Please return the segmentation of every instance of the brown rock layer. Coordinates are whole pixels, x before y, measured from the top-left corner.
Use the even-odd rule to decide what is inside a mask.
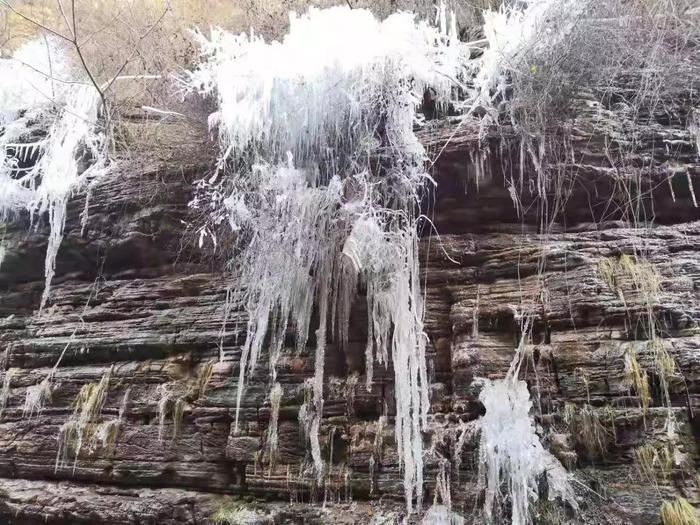
[[[324,487],[315,490],[309,454],[301,441],[298,415],[313,369],[313,346],[299,353],[291,348],[280,359],[278,380],[284,389],[279,418],[279,455],[271,466],[267,432],[270,419],[268,363],[261,362],[244,395],[239,433],[233,429],[238,357],[245,334],[245,312],[234,311],[222,333],[227,282],[220,253],[205,255],[195,245],[196,212],[187,207],[195,180],[205,174],[213,157],[199,136],[185,136],[185,128],[163,121],[158,125],[161,157],[135,151],[89,189],[87,226],[80,232],[85,195],[72,200],[48,310],[38,313],[47,231],[18,222],[6,225],[7,256],[0,270],[0,340],[8,398],[0,420],[0,514],[18,523],[153,524],[204,523],[228,500],[259,509],[262,522],[362,522],[378,512],[400,512],[403,490],[393,435],[393,372],[377,365],[370,390],[364,384],[365,313],[361,297],[354,304],[350,349],[327,351],[322,453],[331,464]],[[519,340],[518,312],[526,305],[536,312],[525,377],[535,400],[536,420],[546,446],[575,474],[583,511],[574,519],[594,523],[657,523],[660,503],[680,493],[697,505],[700,415],[700,218],[691,189],[700,194],[700,167],[688,133],[672,124],[649,127],[649,147],[671,141],[677,146],[673,172],[662,152],[648,178],[648,201],[656,219],[653,226],[634,229],[612,205],[617,197],[606,162],[592,140],[576,142],[581,168],[565,208],[543,232],[534,212],[517,213],[500,168],[503,152],[479,160],[474,129],[452,125],[422,132],[422,140],[439,159],[433,168],[438,185],[430,212],[439,235],[425,236],[423,245],[433,431],[426,434],[426,502],[431,502],[441,457],[450,457],[453,509],[463,514],[473,513],[477,497],[474,454],[477,444],[469,442],[455,462],[453,436],[445,430],[480,416],[479,386],[484,378],[503,378]],[[116,420],[126,395],[126,408],[112,447],[91,440],[76,459],[69,448],[66,463],[57,465],[58,437],[81,387],[112,371],[101,421]],[[636,281],[621,271],[607,279],[600,266],[641,249],[661,277],[661,290],[652,305],[662,346],[675,360],[676,370],[668,384],[670,408],[665,401],[654,366],[654,353],[640,330],[649,313]],[[636,450],[644,444],[659,448],[670,443],[664,428],[670,410],[677,424],[671,469],[651,482],[639,465]],[[25,418],[22,408],[27,388],[46,378],[62,352],[64,357],[53,375],[51,399],[40,414]],[[649,409],[644,412],[639,393],[626,381],[625,355],[633,350],[651,379]],[[589,410],[598,415],[605,446],[588,448],[574,417]],[[220,353],[205,392],[196,386]],[[534,211],[536,199],[524,193],[521,206]],[[386,409],[390,420],[384,427],[377,422]],[[325,510],[309,502],[329,502]]]

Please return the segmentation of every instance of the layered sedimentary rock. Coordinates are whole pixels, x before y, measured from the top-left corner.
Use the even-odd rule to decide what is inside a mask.
[[[215,155],[206,135],[175,119],[147,122],[133,114],[127,126],[149,148],[124,151],[109,173],[72,200],[48,307],[40,313],[46,229],[19,221],[5,225],[6,256],[0,268],[0,347],[3,352],[5,405],[0,422],[0,514],[16,523],[204,523],[226,509],[259,522],[359,522],[401,519],[403,488],[393,432],[393,371],[376,364],[369,390],[365,381],[366,310],[362,296],[353,305],[349,349],[330,346],[326,352],[325,400],[320,445],[329,467],[319,488],[301,433],[300,409],[309,398],[315,341],[299,352],[291,343],[276,367],[282,392],[278,416],[272,413],[268,364],[262,361],[245,389],[238,432],[233,427],[240,350],[245,338],[245,312],[227,304],[226,254],[196,245],[197,211],[189,208],[194,182],[210,171]],[[421,137],[435,163],[436,192],[426,207],[439,236],[426,229],[422,244],[431,400],[431,431],[425,433],[425,509],[434,501],[438,476],[450,480],[452,510],[466,517],[479,511],[474,437],[459,443],[457,429],[484,413],[477,396],[484,379],[504,378],[519,343],[528,356],[521,374],[530,387],[538,431],[544,444],[574,475],[580,510],[546,505],[532,511],[537,522],[658,523],[661,502],[681,495],[698,505],[697,444],[700,424],[700,216],[695,202],[700,172],[693,136],[671,119],[647,128],[645,150],[658,168],[644,180],[645,204],[655,216],[655,223],[635,228],[619,210],[622,199],[603,147],[585,119],[575,143],[581,168],[565,206],[545,230],[540,226],[534,198],[525,190],[516,206],[505,182],[503,159],[512,156],[502,137],[492,137],[490,155],[478,149],[478,131],[467,123],[445,123],[422,130]],[[655,350],[639,328],[650,314],[636,279],[619,264],[623,257],[641,249],[662,284],[652,306],[660,343],[676,363],[665,400],[654,366]],[[75,410],[75,400],[83,386],[109,376],[105,403],[76,459],[74,444],[61,450],[59,437]],[[26,390],[51,375],[51,397],[38,415],[22,414]],[[628,377],[630,351],[649,376],[649,407]],[[645,446],[670,452],[670,464],[646,470],[638,452]],[[524,307],[535,313],[531,337],[521,342],[520,315]],[[98,424],[114,420],[117,431],[105,442],[96,439]],[[270,421],[278,417],[277,454],[271,457]],[[676,423],[673,439],[667,433],[669,412]]]

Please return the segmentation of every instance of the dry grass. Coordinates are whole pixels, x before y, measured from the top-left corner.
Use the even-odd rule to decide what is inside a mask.
[[[624,382],[629,388],[633,388],[641,402],[643,412],[647,411],[649,407],[651,398],[648,376],[646,371],[639,363],[636,350],[633,345],[630,345],[625,354],[625,375]]]
[[[66,462],[69,450],[74,452],[74,459],[76,463],[81,451],[85,446],[92,447],[98,442],[102,442],[104,429],[96,422],[99,418],[107,396],[112,369],[111,367],[102,377],[99,382],[86,384],[82,386],[73,403],[74,409],[73,413],[67,421],[61,427],[58,438],[58,451],[56,461],[56,468]]]
[[[213,374],[213,370],[215,362],[211,360],[205,363],[199,370],[196,378],[196,382],[194,386],[193,393],[195,399],[201,398],[205,394]]]
[[[106,421],[99,424],[95,432],[95,437],[107,454],[111,454],[114,450],[121,426],[121,421],[117,419]]]
[[[656,485],[659,480],[667,480],[673,471],[673,452],[671,446],[666,444],[653,444],[649,443],[635,449],[635,455],[637,464],[643,479]]]
[[[175,440],[180,434],[182,423],[184,416],[184,412],[186,404],[183,398],[177,398],[173,404],[172,416],[173,426],[173,434],[172,439]]]
[[[566,522],[562,511],[555,503],[544,500],[540,500],[535,509],[535,513],[533,522],[537,525],[561,525]]]
[[[601,410],[597,410],[589,404],[585,404],[580,408],[571,403],[565,403],[564,420],[569,427],[574,441],[585,450],[588,457],[592,459],[604,457],[615,440],[615,432],[614,415],[609,406]]]
[[[263,523],[267,521],[262,514],[246,507],[244,503],[232,501],[223,501],[212,517],[211,520],[214,525],[237,525],[251,523]]]
[[[655,370],[659,376],[667,380],[676,374],[676,366],[675,361],[666,348],[662,339],[658,338],[655,338],[649,342],[648,346],[653,356]]]
[[[684,498],[678,497],[672,501],[666,501],[662,504],[660,513],[663,525],[700,525],[700,519],[697,510]]]
[[[604,258],[598,264],[598,273],[600,277],[612,292],[619,296],[620,294],[620,290],[616,276],[618,265],[616,260],[611,258]]]
[[[93,422],[99,416],[105,401],[109,385],[111,370],[110,368],[97,383],[89,383],[82,386],[74,401],[74,415],[77,415],[79,421],[84,422],[88,424]]]
[[[618,263],[622,273],[630,279],[644,302],[649,303],[657,301],[660,292],[662,288],[662,277],[653,263],[641,257],[633,255],[623,254],[620,258]]]
[[[631,341],[625,344],[625,371],[624,384],[633,390],[640,399],[643,411],[646,412],[651,402],[651,391],[649,375],[653,375],[661,404],[668,410],[668,424],[673,425],[672,403],[670,393],[671,382],[677,377],[677,369],[676,364],[663,339],[655,337],[648,341]],[[645,366],[640,365],[640,357],[644,358]]]
[[[602,259],[598,265],[598,272],[600,277],[612,291],[626,303],[650,304],[656,302],[662,287],[662,277],[653,263],[644,258],[635,255],[623,254],[619,259],[609,258]]]

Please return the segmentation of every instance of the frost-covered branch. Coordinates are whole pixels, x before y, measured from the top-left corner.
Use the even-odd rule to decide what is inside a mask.
[[[55,268],[55,260],[63,235],[67,202],[71,194],[103,168],[106,162],[105,137],[98,123],[100,96],[92,85],[77,81],[64,49],[55,38],[30,42],[17,51],[14,58],[0,60],[0,108],[0,124],[2,131],[0,139],[0,214],[4,217],[24,211],[38,215],[48,212],[50,231],[45,265],[46,283],[40,307],[46,304]],[[37,132],[47,134],[40,142],[30,137]]]

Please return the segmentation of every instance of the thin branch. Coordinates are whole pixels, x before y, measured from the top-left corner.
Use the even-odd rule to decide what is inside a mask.
[[[67,27],[71,33],[74,39],[75,39],[75,35],[73,29],[72,29],[70,24],[65,13],[62,5],[60,0],[57,0],[58,5],[62,16],[65,22]]]
[[[53,81],[65,84],[87,85],[87,82],[75,81],[70,81],[58,78],[52,75],[40,70],[29,64],[15,57],[11,58],[20,64],[49,79]]]
[[[49,69],[49,73],[53,78],[53,68],[51,56],[50,47],[46,35],[43,35],[43,38],[47,53]],[[54,82],[52,81],[51,83],[52,97],[55,98],[55,91]]]
[[[115,23],[119,18],[119,13],[115,14],[109,21],[104,23],[101,27],[91,32],[83,39],[78,43],[82,46],[85,45],[91,41],[95,36],[101,33],[105,30],[109,28],[117,28]]]
[[[163,75],[157,74],[141,74],[139,75],[122,75],[114,77],[110,82],[114,82],[118,80],[146,80],[159,79],[163,78]],[[100,87],[104,90],[106,90],[107,83],[105,83]]]
[[[77,46],[77,28],[76,24],[75,5],[75,0],[71,0],[72,22],[73,20],[73,30],[72,30],[74,42]]]
[[[142,110],[159,114],[169,116],[175,116],[187,118],[185,117],[187,116],[181,113],[169,110],[163,110],[149,106],[141,106]]]
[[[138,51],[138,47],[141,42],[160,24],[162,20],[169,10],[169,5],[166,5],[165,9],[160,16],[148,30],[142,35],[136,43],[132,52],[129,57],[125,60],[112,78],[107,84],[104,88],[104,92],[108,91],[114,82],[121,74],[128,64],[131,61]]]
[[[31,23],[60,38],[69,42],[74,42],[71,38],[64,35],[29,17],[17,10],[10,4],[5,0],[0,0],[0,4],[1,4],[9,9],[15,14],[25,20]]]
[[[92,84],[98,92],[100,98],[105,112],[105,116],[107,119],[107,105],[105,97],[103,92],[100,88],[86,63],[82,53],[80,47],[77,42],[73,42],[77,54],[85,71],[87,74]]]

